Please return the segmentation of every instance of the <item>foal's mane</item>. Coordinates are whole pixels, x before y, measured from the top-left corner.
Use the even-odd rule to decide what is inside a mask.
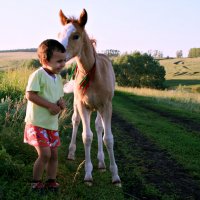
[[[94,47],[94,51],[96,52],[96,49],[97,43],[96,39],[92,38],[90,38],[90,41],[93,47]]]
[[[74,16],[70,16],[68,17],[67,18],[67,23],[78,23],[78,18],[77,20]]]

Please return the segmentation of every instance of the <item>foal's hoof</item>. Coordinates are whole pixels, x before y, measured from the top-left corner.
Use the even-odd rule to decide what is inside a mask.
[[[101,172],[105,172],[106,170],[106,168],[99,168],[97,169]]]
[[[117,187],[122,187],[121,182],[119,179],[118,181],[116,181],[112,182],[113,185]]]
[[[84,181],[85,184],[90,187],[93,185],[93,181],[91,181],[87,180],[89,181]]]
[[[75,160],[75,156],[70,154],[68,154],[67,159],[70,160],[74,161]]]

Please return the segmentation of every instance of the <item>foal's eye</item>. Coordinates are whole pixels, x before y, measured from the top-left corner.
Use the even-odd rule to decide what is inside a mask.
[[[79,37],[79,35],[74,35],[73,38],[73,40],[77,40]]]

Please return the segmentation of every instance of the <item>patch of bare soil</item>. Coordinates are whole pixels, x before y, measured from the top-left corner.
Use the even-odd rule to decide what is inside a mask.
[[[113,131],[115,138],[115,155],[116,159],[119,169],[119,173],[121,177],[122,181],[122,185],[126,200],[127,199],[153,199],[151,200],[162,199],[166,195],[173,199],[178,199],[182,200],[189,199],[200,199],[200,189],[197,183],[194,178],[189,175],[188,171],[175,160],[164,150],[154,144],[151,140],[146,137],[138,130],[134,126],[118,116],[117,114],[113,113],[112,123]],[[155,192],[150,191],[146,191],[146,185],[151,185],[155,187],[157,191]],[[116,136],[115,131],[117,134]]]

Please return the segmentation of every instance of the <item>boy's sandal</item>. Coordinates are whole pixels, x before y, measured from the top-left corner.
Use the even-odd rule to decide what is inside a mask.
[[[37,181],[35,181],[31,183],[31,185],[32,191],[43,192],[45,187],[43,183],[40,181],[35,182]]]
[[[55,179],[50,179],[46,181],[45,184],[45,188],[52,191],[57,191],[59,188],[59,183],[57,183]]]

